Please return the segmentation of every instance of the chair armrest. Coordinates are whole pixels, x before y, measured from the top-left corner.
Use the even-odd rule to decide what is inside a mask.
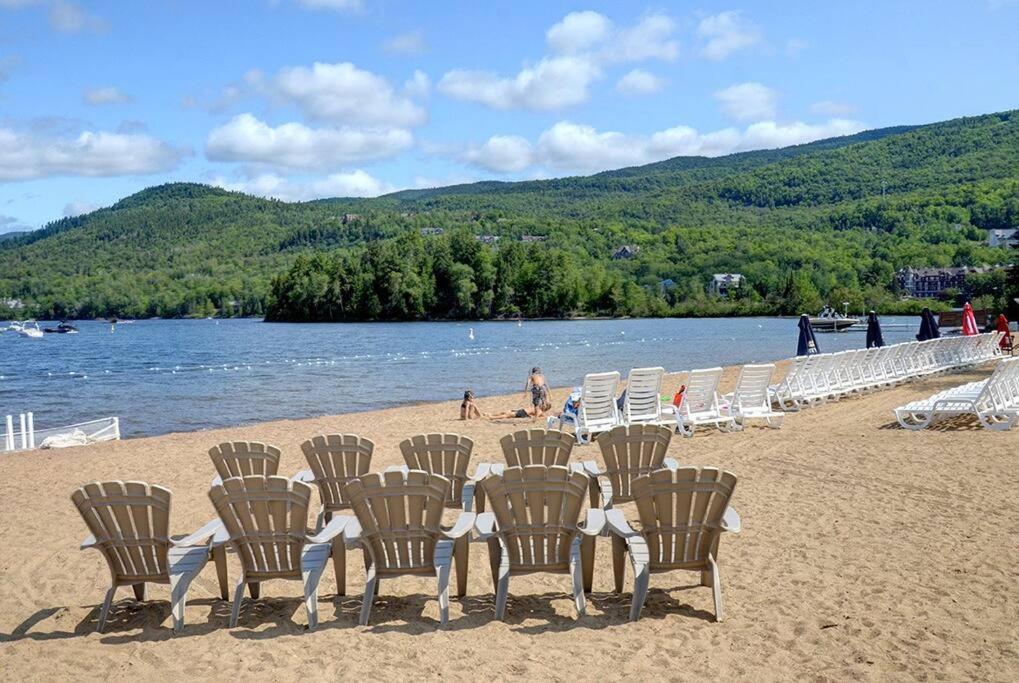
[[[602,474],[596,462],[591,460],[580,462],[581,470],[588,474],[589,476],[596,477]]]
[[[343,535],[344,541],[347,546],[354,546],[360,543],[362,528],[357,519],[352,517],[347,517],[348,521],[343,530]]]
[[[211,537],[215,536],[221,529],[225,531],[222,522],[218,518],[209,521],[198,530],[189,535],[179,539],[170,539],[171,543],[177,547],[189,547],[202,545]]]
[[[310,484],[315,482],[314,473],[309,469],[299,471],[291,477],[291,481],[295,481]]]
[[[460,513],[452,529],[442,532],[446,537],[452,539],[456,539],[461,537],[470,532],[474,526],[477,515],[472,512],[466,511]]]
[[[222,478],[218,474],[213,477],[210,483],[210,488],[222,485]]]
[[[401,472],[405,474],[409,472],[408,466],[404,465],[390,465],[385,468],[384,472]]]
[[[583,525],[578,525],[578,530],[584,534],[590,536],[594,536],[599,535],[605,526],[606,522],[606,512],[598,508],[588,508],[586,520]]]
[[[475,493],[476,481],[469,479],[464,482],[461,494],[461,498],[462,508],[464,512],[472,512]]]
[[[497,535],[495,514],[490,512],[486,512],[476,515],[474,526],[476,532],[479,540],[486,540],[491,537]]]
[[[80,546],[80,550],[84,550],[94,548],[97,542],[95,536],[90,534],[82,542]]]
[[[671,470],[679,469],[679,464],[677,460],[672,458],[667,457],[663,459],[663,466]]]
[[[617,509],[605,510],[605,521],[610,532],[625,539],[629,539],[635,537],[639,537],[638,533],[630,527],[624,516],[622,511]]]
[[[474,474],[468,479],[471,481],[476,482],[480,481],[491,474],[492,463],[483,462],[477,464]]]
[[[344,531],[345,528],[353,518],[349,516],[337,516],[332,518],[328,524],[317,534],[308,537],[308,541],[312,543],[324,543],[329,542]]]
[[[740,533],[742,526],[741,519],[737,511],[730,506],[726,508],[722,518],[721,527],[724,531],[735,533]]]

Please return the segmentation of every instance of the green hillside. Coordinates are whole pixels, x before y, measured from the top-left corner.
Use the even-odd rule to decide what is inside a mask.
[[[583,177],[513,183],[487,182],[427,190],[409,190],[370,200],[336,199],[294,204],[256,198],[196,184],[174,184],[150,188],[88,215],[56,221],[41,230],[0,241],[0,299],[21,298],[38,317],[152,316],[268,314],[275,319],[404,319],[514,315],[695,315],[810,311],[828,300],[892,311],[908,308],[895,291],[893,272],[904,266],[982,265],[1015,260],[1006,250],[985,247],[986,229],[1019,226],[1019,110],[916,127],[889,128],[777,150],[749,152],[716,158],[685,157]],[[711,273],[741,272],[749,283],[734,300],[716,300],[704,292]],[[972,295],[1004,303],[1004,277],[1001,273],[974,278]],[[614,260],[610,257],[621,244],[640,247],[635,258]],[[499,236],[494,245],[477,241],[475,236]],[[520,242],[523,235],[543,237],[541,242]]]

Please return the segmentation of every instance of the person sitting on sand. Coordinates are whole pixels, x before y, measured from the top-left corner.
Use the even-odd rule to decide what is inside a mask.
[[[535,366],[531,370],[524,388],[525,400],[529,393],[531,403],[534,408],[533,416],[535,421],[541,418],[550,407],[549,393],[546,381],[540,367]]]
[[[471,389],[467,389],[464,394],[460,409],[460,420],[481,419],[483,416],[476,403],[475,397]]]

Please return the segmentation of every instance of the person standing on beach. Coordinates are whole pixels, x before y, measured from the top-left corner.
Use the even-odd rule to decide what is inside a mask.
[[[529,392],[531,403],[534,407],[533,420],[536,421],[540,418],[544,418],[545,413],[550,405],[548,387],[545,379],[540,367],[535,366],[531,370],[524,388],[525,400]]]

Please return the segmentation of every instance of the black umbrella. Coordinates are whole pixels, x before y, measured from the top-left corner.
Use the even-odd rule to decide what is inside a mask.
[[[866,335],[866,348],[881,347],[885,345],[883,338],[882,333],[876,312],[872,310],[868,315],[868,325]]]
[[[922,311],[921,316],[921,323],[920,330],[916,337],[917,341],[924,341],[941,337],[937,322],[934,317],[929,308],[925,307]]]
[[[820,351],[808,316],[805,314],[801,316],[798,324],[799,330],[799,336],[797,348],[797,356],[811,355],[820,353]]]

